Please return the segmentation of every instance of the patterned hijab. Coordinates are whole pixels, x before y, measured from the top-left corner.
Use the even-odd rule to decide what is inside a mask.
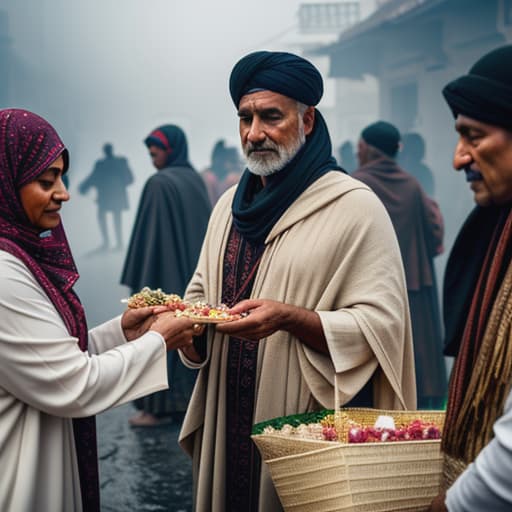
[[[43,232],[29,221],[20,200],[20,188],[35,179],[51,165],[62,154],[66,171],[69,159],[67,150],[53,127],[38,115],[21,109],[0,109],[0,248],[23,261],[45,291],[62,318],[71,336],[77,337],[79,346],[83,352],[87,350],[87,327],[83,307],[72,288],[79,277],[62,224],[51,231]],[[94,418],[84,418],[73,422],[84,510],[99,510],[99,491],[97,475],[96,443]]]

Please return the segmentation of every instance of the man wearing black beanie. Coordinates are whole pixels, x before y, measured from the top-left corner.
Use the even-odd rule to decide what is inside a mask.
[[[442,251],[443,229],[443,220],[437,204],[425,194],[419,182],[410,174],[399,167],[395,160],[400,144],[400,133],[396,127],[386,121],[378,121],[368,126],[362,131],[358,146],[358,156],[360,167],[353,173],[353,177],[365,183],[377,194],[389,213],[398,239],[405,271],[413,333],[415,360],[418,409],[439,409],[444,407],[447,390],[447,379],[443,353],[440,315],[433,258]]]
[[[447,354],[456,356],[450,380],[449,395],[442,441],[444,460],[442,489],[448,491],[433,501],[430,511],[512,511],[512,396],[510,392],[512,376],[512,211],[512,44],[491,51],[476,62],[467,74],[449,83],[443,90],[443,94],[455,118],[455,128],[459,134],[453,161],[454,169],[464,171],[477,205],[464,224],[454,244],[445,272],[444,295],[444,310]]]

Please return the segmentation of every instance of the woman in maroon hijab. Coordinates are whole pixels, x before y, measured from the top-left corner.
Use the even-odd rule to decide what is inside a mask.
[[[79,511],[95,512],[100,510],[94,415],[106,409],[167,387],[166,349],[174,349],[192,343],[193,321],[165,314],[154,316],[152,308],[128,310],[122,315],[88,332],[83,308],[73,289],[78,275],[61,222],[59,211],[69,195],[63,181],[69,162],[68,152],[54,129],[40,117],[23,109],[0,110],[0,319],[0,465],[2,472],[0,483],[0,510],[10,512],[37,510],[42,512]]]

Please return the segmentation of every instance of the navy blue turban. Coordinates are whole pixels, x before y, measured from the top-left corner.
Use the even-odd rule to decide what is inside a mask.
[[[323,80],[318,70],[308,61],[299,56],[284,52],[258,51],[247,55],[237,62],[231,73],[229,84],[230,93],[235,106],[238,107],[241,97],[253,90],[269,90],[294,99],[308,106],[317,106],[323,94]]]
[[[502,127],[512,131],[512,45],[506,45],[498,48],[486,54],[475,63],[467,74],[447,84],[443,91],[444,96],[455,117],[460,114],[482,122]]]

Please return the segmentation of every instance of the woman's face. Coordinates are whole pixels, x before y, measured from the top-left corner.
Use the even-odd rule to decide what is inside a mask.
[[[55,228],[60,224],[61,220],[59,212],[63,202],[69,200],[70,196],[62,179],[64,168],[64,161],[62,156],[59,156],[52,164],[32,181],[21,187],[20,192],[20,197],[23,208],[27,216],[31,223],[42,231]]]

